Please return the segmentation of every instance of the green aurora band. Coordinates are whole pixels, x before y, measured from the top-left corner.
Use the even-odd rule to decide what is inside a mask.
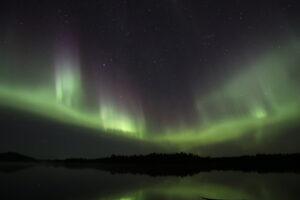
[[[25,85],[24,87],[22,83],[14,84],[6,83],[9,81],[3,81],[5,77],[5,73],[2,74],[3,80],[1,81],[0,92],[0,104],[24,110],[63,122],[103,131],[110,133],[121,134],[135,138],[142,138],[145,130],[143,118],[139,112],[139,116],[135,116],[130,110],[125,109],[125,105],[115,103],[115,102],[111,97],[109,102],[100,98],[98,98],[99,109],[94,109],[91,111],[85,107],[84,98],[85,91],[83,91],[82,87],[79,57],[75,47],[66,42],[57,50],[53,69],[50,83],[39,83],[37,88],[36,83],[31,86]],[[109,97],[105,95],[105,99],[109,99]],[[9,67],[6,63],[6,67],[9,68]],[[34,83],[34,76],[32,81]]]
[[[189,126],[182,125],[165,129],[163,134],[156,137],[155,140],[162,143],[168,144],[172,147],[177,146],[183,151],[189,151],[197,147],[203,147],[237,139],[249,135],[253,138],[255,145],[250,140],[248,144],[240,143],[241,148],[261,144],[266,140],[272,139],[285,132],[286,126],[296,126],[300,119],[300,103],[299,82],[293,74],[297,72],[297,67],[300,62],[299,57],[299,42],[292,41],[288,43],[283,47],[268,52],[257,58],[255,62],[248,64],[239,71],[227,79],[219,89],[213,91],[206,96],[196,96],[195,104],[199,114],[199,125]]]
[[[205,146],[235,139],[251,133],[255,139],[255,143],[259,143],[266,138],[276,137],[282,130],[281,125],[299,122],[300,114],[299,103],[300,97],[297,79],[290,78],[300,61],[298,44],[295,40],[284,45],[279,49],[272,50],[260,56],[253,62],[242,67],[240,71],[233,74],[217,89],[205,96],[198,96],[195,91],[195,109],[199,114],[199,123],[195,125],[183,124],[161,130],[159,134],[153,134],[147,128],[142,111],[136,112],[129,109],[125,103],[121,103],[108,96],[104,95],[99,100],[99,109],[88,110],[84,106],[84,94],[81,77],[79,61],[74,60],[75,55],[60,57],[56,63],[53,71],[54,81],[47,84],[41,83],[39,88],[35,87],[31,88],[20,84],[10,84],[4,72],[5,81],[1,81],[0,92],[0,104],[42,115],[62,122],[99,130],[114,134],[121,134],[128,137],[158,143],[165,147],[185,151],[189,151],[198,146]]]

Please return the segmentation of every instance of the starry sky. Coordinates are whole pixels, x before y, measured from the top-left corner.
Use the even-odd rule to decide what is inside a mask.
[[[0,12],[0,110],[3,129],[0,134],[0,151],[19,151],[40,157],[89,156],[99,156],[115,154],[138,154],[156,151],[161,152],[185,151],[206,155],[238,155],[243,154],[299,152],[300,92],[300,37],[300,5],[297,1],[215,0],[119,0],[63,1],[14,0],[1,2]]]

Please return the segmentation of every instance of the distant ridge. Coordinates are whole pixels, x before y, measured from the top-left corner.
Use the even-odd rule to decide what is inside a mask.
[[[27,156],[14,152],[7,152],[5,153],[0,153],[0,162],[32,162],[37,161],[37,160],[31,157]]]

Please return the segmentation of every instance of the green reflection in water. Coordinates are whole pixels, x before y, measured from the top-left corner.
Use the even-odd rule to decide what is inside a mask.
[[[135,192],[127,193],[118,197],[106,198],[104,200],[150,200],[154,199],[165,200],[173,199],[178,200],[184,199],[193,200],[209,199],[218,200],[264,200],[297,199],[300,195],[297,191],[292,188],[297,186],[297,180],[300,180],[300,176],[297,174],[262,174],[254,173],[232,172],[210,172],[208,173],[204,173],[191,177],[177,178],[179,177],[170,177],[159,183]]]
[[[199,200],[203,199],[226,200],[299,200],[300,198],[299,184],[300,180],[300,174],[292,173],[266,173],[262,174],[256,173],[230,172],[220,172],[216,171],[199,173],[198,175],[185,177],[153,177],[142,175],[118,174],[114,175],[99,170],[81,169],[69,169],[57,167],[41,166],[37,166],[30,168],[19,169],[19,171],[13,172],[1,171],[1,164],[0,167],[1,199],[38,199],[51,200],[55,199],[72,200],[76,199],[79,200]],[[17,165],[10,168],[20,168],[23,166]],[[5,165],[3,169],[8,169]]]

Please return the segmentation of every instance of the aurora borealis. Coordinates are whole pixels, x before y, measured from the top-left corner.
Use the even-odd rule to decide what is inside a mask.
[[[290,152],[299,151],[299,147],[294,145],[300,140],[299,130],[300,112],[300,66],[300,36],[298,21],[300,17],[297,11],[300,7],[296,1],[227,1],[177,1],[173,0],[159,1],[92,1],[86,2],[65,0],[56,2],[14,1],[5,4],[0,10],[0,107],[24,112],[44,118],[59,124],[86,129],[82,137],[101,137],[106,135],[143,144],[154,144],[153,151],[158,147],[164,151],[183,151],[209,155],[225,155],[249,153]],[[119,152],[108,144],[98,148],[106,154]],[[40,142],[29,135],[22,145],[29,147]],[[23,138],[26,133],[12,133],[9,139],[11,143],[17,137]],[[41,133],[43,141],[60,139],[47,134]],[[6,143],[2,150],[9,150],[10,143]],[[72,144],[72,136],[68,136],[68,146]]]

